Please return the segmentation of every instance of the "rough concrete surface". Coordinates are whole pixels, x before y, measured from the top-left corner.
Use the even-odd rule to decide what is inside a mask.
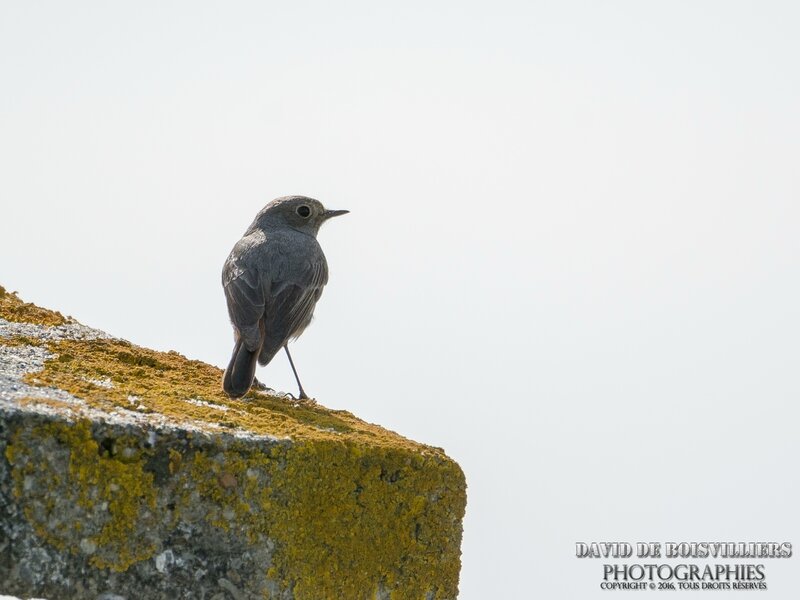
[[[462,518],[466,501],[464,473],[439,449],[414,442],[351,415],[267,390],[253,390],[241,400],[230,400],[220,391],[220,369],[175,354],[141,348],[29,303],[0,288],[0,593],[56,599],[312,599],[452,599],[457,596]]]

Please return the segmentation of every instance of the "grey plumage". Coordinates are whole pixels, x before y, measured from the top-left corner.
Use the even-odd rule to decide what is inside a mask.
[[[283,346],[286,351],[300,389],[300,398],[306,397],[288,350],[288,342],[301,334],[312,320],[314,308],[328,280],[327,262],[316,237],[320,227],[328,218],[349,212],[327,210],[316,200],[301,196],[289,196],[274,200],[262,209],[244,235],[235,245],[223,266],[222,281],[235,339],[233,354],[223,377],[223,389],[230,397],[242,397],[252,385],[257,362],[265,366]]]

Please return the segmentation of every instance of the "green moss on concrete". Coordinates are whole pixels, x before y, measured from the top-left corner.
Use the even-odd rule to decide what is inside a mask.
[[[0,317],[9,321],[32,323],[51,326],[64,324],[68,321],[61,313],[42,308],[30,303],[26,303],[21,300],[15,292],[9,292],[0,285]]]
[[[192,360],[174,352],[160,352],[136,346],[125,340],[66,340],[48,343],[46,347],[58,357],[47,362],[43,371],[26,375],[26,382],[35,385],[57,387],[83,399],[90,405],[105,410],[118,408],[163,414],[179,422],[190,420],[195,423],[206,424],[211,428],[242,429],[252,433],[297,439],[336,440],[343,435],[374,445],[403,446],[417,451],[441,453],[441,450],[418,444],[377,426],[363,422],[346,411],[330,410],[311,401],[294,401],[253,391],[241,400],[231,400],[221,391],[222,370],[207,364]],[[109,379],[113,387],[97,383]]]
[[[0,345],[11,346],[42,346],[42,342],[38,339],[19,335],[21,336],[7,337],[0,337]]]

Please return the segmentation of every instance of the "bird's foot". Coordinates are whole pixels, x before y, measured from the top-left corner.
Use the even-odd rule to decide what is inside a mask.
[[[309,397],[304,393],[302,393],[297,397],[290,393],[285,394],[297,404],[301,404],[316,405],[317,403],[315,399]]]
[[[256,378],[254,378],[251,388],[258,391],[275,393],[275,390],[267,386],[261,382]]]

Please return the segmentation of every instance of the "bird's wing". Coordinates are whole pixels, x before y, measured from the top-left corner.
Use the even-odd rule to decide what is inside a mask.
[[[311,320],[315,305],[320,296],[328,278],[327,264],[319,246],[315,242],[300,250],[293,248],[294,252],[290,255],[278,252],[273,262],[280,279],[274,283],[266,307],[265,322],[266,336],[262,349],[260,362],[265,365],[276,352],[292,338],[299,336]]]
[[[321,296],[323,289],[327,282],[328,276],[327,264],[323,256],[321,261],[315,258],[303,263],[303,283],[299,286],[301,289],[289,313],[289,330],[291,337],[298,337],[310,322],[316,303]]]
[[[260,268],[259,262],[254,255],[258,252],[263,239],[255,239],[251,236],[246,236],[237,243],[223,267],[222,280],[230,319],[248,349],[252,351],[258,350],[261,344],[261,334],[258,321],[263,317],[270,294],[272,279],[268,270]]]

